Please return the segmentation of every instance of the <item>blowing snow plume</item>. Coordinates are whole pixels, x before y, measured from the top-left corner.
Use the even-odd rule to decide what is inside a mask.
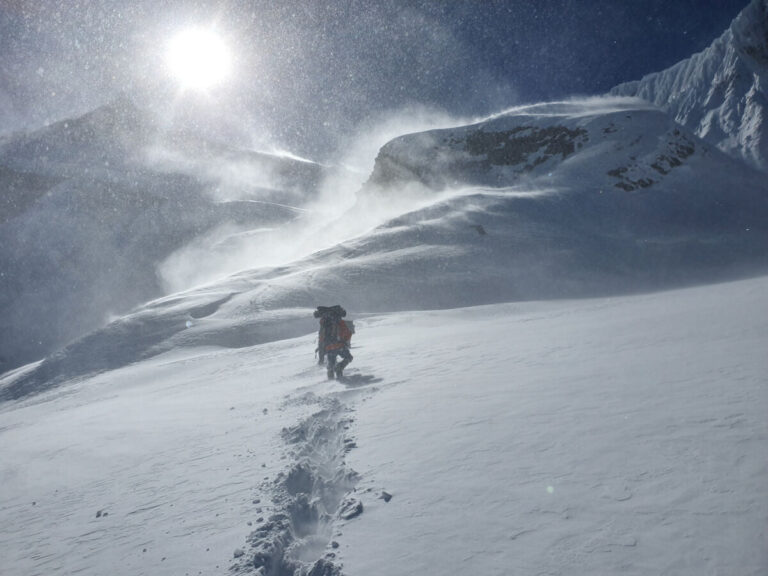
[[[446,307],[535,298],[573,297],[656,289],[756,273],[765,269],[766,232],[762,215],[768,213],[765,179],[675,124],[668,116],[637,100],[590,99],[524,107],[472,124],[403,135],[381,147],[372,175],[356,196],[356,202],[344,216],[361,233],[286,268],[252,275],[258,286],[258,300],[263,306],[308,305],[305,294],[329,295],[359,309],[375,310]]]
[[[408,193],[368,195],[361,198],[358,193],[371,175],[380,148],[390,140],[404,134],[463,123],[441,112],[418,107],[413,107],[366,123],[337,155],[333,166],[322,165],[284,153],[271,155],[272,165],[265,167],[230,158],[193,162],[165,152],[162,160],[174,167],[193,171],[210,183],[212,193],[221,203],[257,203],[286,215],[277,225],[244,226],[226,225],[215,229],[169,256],[158,268],[167,292],[183,290],[249,269],[282,266],[360,235],[396,216],[417,208],[424,203],[423,189],[416,183],[408,187]],[[310,174],[318,179],[298,179],[286,188],[285,173],[275,174],[274,164],[279,162],[290,164],[294,174]]]
[[[139,304],[162,295],[166,288],[157,276],[157,266],[177,250],[226,226],[238,230],[272,226],[294,218],[296,211],[290,208],[297,198],[317,193],[322,168],[310,163],[234,149],[195,134],[173,129],[125,97],[82,116],[56,123],[37,131],[5,139],[0,147],[0,180],[4,213],[0,227],[0,372],[38,359]]]
[[[271,256],[291,264],[282,269],[266,268],[239,276],[251,279],[260,307],[309,306],[312,298],[341,300],[361,310],[446,307],[523,299],[584,296],[653,289],[752,274],[765,269],[765,214],[768,197],[763,176],[731,159],[674,123],[669,117],[638,99],[594,98],[519,107],[471,124],[402,134],[381,147],[367,181],[364,172],[349,172],[338,181],[330,180],[321,189],[320,200],[284,229],[265,233],[277,243],[273,253],[256,254],[254,243],[246,247],[253,256],[242,265],[244,270]],[[395,123],[395,133],[407,131]]]
[[[254,258],[241,273],[149,303],[98,333],[74,344],[33,371],[20,376],[7,391],[15,397],[51,386],[52,376],[70,377],[107,366],[111,368],[178,347],[221,346],[237,348],[312,332],[311,309],[320,301],[344,302],[346,309],[369,312],[445,308],[514,301],[613,295],[715,281],[761,273],[768,269],[768,192],[763,174],[750,169],[678,126],[662,112],[643,106],[605,111],[570,103],[499,116],[474,124],[403,135],[383,145],[371,177],[353,197],[356,201],[344,214],[335,214],[328,190],[320,193],[324,203],[263,234],[276,243],[274,255],[286,257],[286,265],[257,268],[258,246],[251,237],[237,247]],[[206,245],[200,247],[199,259],[212,262]],[[321,209],[330,207],[329,220],[321,219]],[[92,354],[94,338],[103,354]],[[320,238],[331,245],[323,250]],[[349,228],[337,228],[349,220]]]

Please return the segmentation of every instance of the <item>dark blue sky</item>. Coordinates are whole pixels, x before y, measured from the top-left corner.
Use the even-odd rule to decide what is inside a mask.
[[[708,46],[746,5],[748,0],[569,0],[505,1],[455,0],[415,1],[231,0],[224,2],[144,0],[6,0],[0,4],[0,132],[35,126],[89,109],[125,91],[145,103],[186,105],[174,98],[174,88],[161,71],[162,47],[172,32],[188,24],[216,24],[238,53],[237,76],[226,88],[193,106],[208,122],[246,126],[301,154],[319,157],[368,118],[408,105],[425,105],[461,115],[483,114],[524,102],[606,92],[614,85],[667,67]]]

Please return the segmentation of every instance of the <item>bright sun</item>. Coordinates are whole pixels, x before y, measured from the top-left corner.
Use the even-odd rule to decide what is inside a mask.
[[[183,88],[203,90],[220,83],[228,76],[231,70],[231,55],[226,45],[220,36],[213,32],[202,28],[189,28],[178,33],[168,42],[166,57],[166,63],[171,74],[179,81]]]

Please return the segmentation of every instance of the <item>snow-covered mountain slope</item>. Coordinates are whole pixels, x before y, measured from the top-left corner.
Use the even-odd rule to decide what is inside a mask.
[[[637,96],[655,104],[667,111],[681,124],[708,142],[762,170],[768,170],[768,0],[752,0],[723,35],[705,50],[661,72],[648,75],[640,80],[620,85],[611,90],[614,95]]]
[[[0,541],[4,575],[288,574],[361,575],[466,573],[489,574],[765,574],[768,503],[766,348],[767,277],[651,295],[571,301],[518,303],[441,311],[386,314],[358,318],[347,382],[328,382],[313,360],[314,334],[232,350],[218,346],[180,348],[28,399],[0,404]],[[208,316],[196,328],[214,329],[215,316]],[[130,338],[154,338],[150,330]]]
[[[334,234],[346,234],[347,241],[282,266],[247,270],[215,283],[154,301],[7,379],[0,398],[15,398],[41,391],[72,377],[115,368],[177,347],[220,345],[239,347],[298,335],[311,329],[311,309],[319,303],[341,302],[350,309],[367,312],[442,308],[546,298],[583,297],[644,291],[764,273],[768,267],[768,183],[762,175],[679,128],[666,114],[623,101],[572,103],[524,108],[476,125],[401,137],[383,148],[370,181],[351,210],[330,224]],[[291,227],[273,234],[284,240],[291,235]],[[490,182],[512,186],[490,188]]]
[[[666,115],[640,99],[607,97],[530,105],[514,108],[471,125],[407,135],[394,139],[381,149],[369,185],[378,186],[419,182],[432,189],[442,189],[458,185],[475,185],[501,187],[523,184],[562,189],[582,197],[594,192],[632,192],[647,189],[648,195],[631,194],[611,195],[611,199],[635,198],[652,199],[684,184],[687,193],[706,197],[706,190],[719,188],[720,181],[707,186],[712,166],[732,177],[743,176],[748,187],[762,189],[763,174],[743,167],[675,123]]]
[[[272,190],[286,199],[290,193],[313,194],[323,176],[321,166],[308,161],[300,161],[287,155],[278,155],[235,148],[207,138],[191,127],[177,127],[172,119],[163,119],[150,112],[140,109],[127,97],[122,97],[81,117],[58,122],[29,134],[18,135],[0,143],[0,159],[4,165],[26,173],[43,174],[60,179],[90,173],[113,175],[119,167],[128,172],[149,167],[161,172],[178,172],[194,175],[207,184],[223,185],[221,174],[213,174],[215,165],[223,172],[236,163],[249,175],[251,188]]]
[[[315,196],[323,171],[317,164],[230,149],[190,136],[164,130],[158,123],[124,99],[76,119],[61,122],[31,134],[14,137],[0,146],[0,372],[40,358],[86,332],[103,325],[108,318],[164,293],[163,279],[158,274],[157,266],[186,244],[224,226],[231,234],[294,220],[300,213],[297,207]]]
[[[474,240],[484,246],[460,263],[461,269],[471,270],[476,261],[485,257],[489,275],[475,287],[490,288],[498,276],[497,290],[526,298],[584,292],[647,287],[652,283],[696,278],[744,266],[766,266],[762,254],[768,245],[764,220],[768,206],[768,185],[762,173],[744,166],[683,129],[663,113],[635,101],[600,100],[541,105],[516,109],[474,125],[404,136],[382,147],[367,192],[393,198],[393,192],[376,190],[381,186],[401,188],[416,181],[434,191],[463,185],[472,197],[452,200],[395,221],[377,232],[379,242],[385,233],[423,238],[422,245],[451,245],[456,250],[467,250],[466,242],[452,240],[445,230],[447,221],[468,234],[480,226],[486,234]],[[360,241],[370,244],[377,234]]]

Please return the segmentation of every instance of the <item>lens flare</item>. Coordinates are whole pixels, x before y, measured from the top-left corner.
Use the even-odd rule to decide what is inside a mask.
[[[226,44],[220,35],[211,30],[200,28],[189,28],[178,33],[168,42],[166,56],[166,63],[169,73],[186,89],[206,89],[218,84],[225,80],[231,72],[232,59],[231,54]]]

